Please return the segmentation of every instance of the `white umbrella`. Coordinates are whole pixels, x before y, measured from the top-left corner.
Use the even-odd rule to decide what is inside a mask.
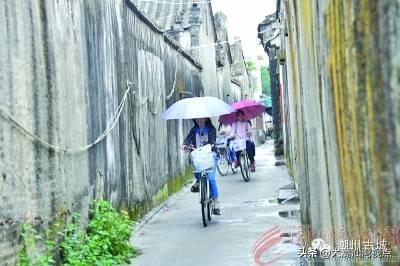
[[[205,96],[207,97],[202,97],[186,98],[179,101],[175,103],[171,106],[162,114],[162,118],[167,120],[174,119],[192,119],[199,118],[214,117],[235,112],[235,109],[230,106],[221,100],[215,97]]]

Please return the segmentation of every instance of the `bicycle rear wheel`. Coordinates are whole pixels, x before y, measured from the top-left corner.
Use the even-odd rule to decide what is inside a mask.
[[[243,179],[246,181],[244,182],[249,182],[250,180],[250,172],[249,161],[248,156],[246,152],[242,152],[242,154],[240,156],[240,167]]]
[[[246,170],[247,170],[246,172],[247,180],[245,180],[246,182],[250,181],[251,171],[250,167],[251,163],[250,164],[250,159],[247,153],[245,155],[246,163],[246,167],[247,165]]]
[[[203,226],[206,227],[207,227],[208,219],[209,205],[208,200],[208,195],[207,178],[204,176],[202,176],[200,180],[200,199],[202,216]]]
[[[225,150],[220,150],[218,153],[217,169],[221,176],[225,176],[228,174],[229,168],[229,162],[227,156],[227,154]]]

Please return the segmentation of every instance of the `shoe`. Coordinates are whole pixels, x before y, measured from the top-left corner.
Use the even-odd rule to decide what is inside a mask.
[[[212,212],[213,212],[214,215],[221,215],[220,209],[218,208],[214,208]]]
[[[240,167],[239,166],[239,162],[240,161],[236,160],[234,162],[234,168]]]
[[[251,172],[255,172],[255,164],[254,163],[250,165],[250,170]]]
[[[221,215],[221,212],[219,207],[219,203],[218,199],[211,199],[213,200],[213,204],[214,206],[212,212],[215,215]]]
[[[199,183],[197,180],[192,186],[191,188],[191,192],[196,193],[200,192],[199,191]]]

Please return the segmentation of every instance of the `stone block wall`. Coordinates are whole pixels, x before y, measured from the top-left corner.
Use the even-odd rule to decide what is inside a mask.
[[[87,220],[88,209],[91,201],[98,198],[110,200],[117,207],[128,210],[136,218],[178,189],[188,176],[186,158],[179,148],[192,123],[167,122],[161,119],[161,111],[180,98],[180,92],[187,91],[199,96],[204,90],[201,80],[201,65],[185,52],[177,52],[178,45],[142,15],[131,2],[121,0],[99,1],[92,0],[84,1],[18,1],[1,1],[0,9],[0,119],[0,265],[13,265],[17,256],[19,234],[22,223],[31,223],[40,228],[48,228],[56,216],[65,219],[75,211],[81,214],[83,225]],[[112,123],[119,104],[125,99],[121,114],[114,127],[102,141],[82,151],[70,151],[94,142]],[[61,149],[70,149],[66,152],[49,147],[28,135],[28,132]]]
[[[314,236],[322,232],[332,245],[337,243],[344,233],[348,239],[355,239],[361,235],[365,237],[368,230],[376,229],[382,232],[390,226],[398,228],[400,221],[399,203],[400,175],[400,26],[398,20],[400,13],[400,5],[399,1],[337,0],[280,1],[281,45],[285,58],[285,63],[281,69],[281,73],[286,81],[283,85],[285,150],[289,169],[298,184],[300,193],[303,225],[309,225]]]

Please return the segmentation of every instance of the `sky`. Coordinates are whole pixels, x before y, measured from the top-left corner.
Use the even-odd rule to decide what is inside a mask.
[[[257,26],[264,20],[265,16],[275,12],[276,8],[276,0],[212,0],[213,12],[222,11],[227,16],[228,32],[230,42],[234,42],[234,37],[238,37],[241,39],[243,48],[244,56],[256,59],[258,55],[262,55],[265,59],[267,56],[263,49],[257,36]]]

